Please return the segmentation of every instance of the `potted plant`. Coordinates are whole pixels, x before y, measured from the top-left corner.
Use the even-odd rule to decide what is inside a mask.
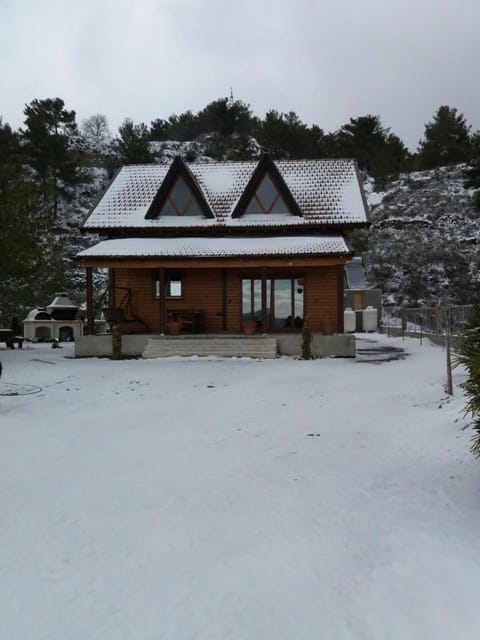
[[[179,320],[173,319],[169,319],[171,320],[168,320],[166,325],[167,331],[168,334],[173,335],[179,335],[181,330],[181,324]]]
[[[330,318],[325,318],[322,320],[321,327],[323,335],[330,335],[334,334],[335,330],[335,325],[334,321]]]
[[[248,335],[252,335],[254,334],[256,330],[257,324],[255,320],[249,319],[251,320],[244,320],[243,323],[243,330],[244,334]]]

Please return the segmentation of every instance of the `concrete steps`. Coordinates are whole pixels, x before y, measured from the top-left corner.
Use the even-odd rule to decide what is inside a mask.
[[[269,336],[193,336],[183,335],[181,336],[165,336],[149,338],[142,354],[142,358],[154,358],[176,356],[208,356],[231,357],[272,358],[277,358],[277,339]]]

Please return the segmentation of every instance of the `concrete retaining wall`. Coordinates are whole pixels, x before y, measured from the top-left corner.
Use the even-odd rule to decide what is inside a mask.
[[[312,355],[319,357],[355,357],[355,336],[348,334],[341,334],[328,336],[320,334],[313,334],[312,347]],[[83,336],[75,341],[75,357],[94,357],[111,356],[112,350],[110,333],[101,335]],[[122,354],[129,357],[140,357],[144,351],[149,338],[162,337],[143,334],[137,335],[122,335]],[[270,337],[276,337],[279,355],[301,356],[301,348],[302,338],[301,334],[275,334]],[[239,341],[244,336],[238,336]]]
[[[350,334],[327,335],[317,334],[313,334],[312,347],[311,346],[312,355],[319,357],[355,357],[355,337]],[[302,338],[301,334],[280,334],[276,336],[279,355],[301,355],[301,350]]]
[[[91,356],[96,357],[107,356],[111,356],[112,350],[112,338],[111,334],[103,334],[105,335],[83,336],[75,341],[75,357],[87,357]],[[122,335],[122,353],[126,356],[140,356],[145,348],[149,335]]]

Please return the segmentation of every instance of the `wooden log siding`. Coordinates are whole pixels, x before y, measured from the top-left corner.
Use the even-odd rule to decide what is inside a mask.
[[[204,315],[204,327],[206,332],[222,332],[223,319],[222,308],[222,270],[204,270],[186,269],[182,272],[182,298],[165,298],[165,316],[168,316],[168,311],[172,309],[178,310],[189,309],[202,310]],[[154,269],[126,269],[116,268],[115,273],[115,287],[129,287],[132,293],[131,302],[133,315],[142,320],[148,327],[151,332],[161,332],[160,308],[159,301],[155,296],[155,281],[156,273]]]
[[[323,331],[325,327],[325,321],[329,323],[332,331],[337,331],[339,328],[339,317],[337,297],[338,295],[338,275],[339,271],[336,266],[322,268],[309,270],[306,274],[305,281],[305,314],[308,319],[310,328],[314,331]]]
[[[239,269],[182,269],[182,298],[166,298],[164,311],[168,314],[169,309],[203,310],[203,322],[205,332],[216,333],[228,332],[237,333],[242,331],[242,277],[262,278],[262,270],[249,268]],[[305,277],[305,315],[313,331],[324,331],[325,321],[329,321],[332,331],[342,330],[339,315],[338,293],[339,289],[338,278],[343,276],[343,270],[336,265],[313,268],[283,268],[277,272],[271,269],[266,270],[266,278],[276,278]],[[115,272],[115,286],[131,288],[132,294],[131,302],[133,314],[147,325],[151,332],[161,332],[161,327],[158,298],[154,296],[155,269],[125,268],[116,267]],[[226,309],[226,320],[224,326],[224,309]],[[118,303],[121,296],[117,294],[116,299]]]
[[[178,306],[175,308],[199,309],[203,311],[203,316],[204,330],[208,332],[221,333],[223,329],[223,297],[222,293],[223,281],[221,269],[211,270],[196,269],[196,270],[184,270],[184,295],[182,300],[182,304],[177,305],[177,301],[167,301],[167,306]]]
[[[158,301],[153,294],[153,287],[154,285],[151,272],[137,269],[123,269],[119,267],[114,270],[114,276],[112,295],[113,299],[112,306],[120,305],[126,294],[125,289],[131,289],[130,310],[134,316],[142,321],[148,327],[150,331],[160,331],[160,325],[158,307]]]

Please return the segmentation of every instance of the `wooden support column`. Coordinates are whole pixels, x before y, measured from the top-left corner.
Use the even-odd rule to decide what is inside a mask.
[[[94,321],[93,298],[93,271],[92,267],[86,267],[86,295],[87,317],[87,335],[94,335]]]
[[[262,314],[261,318],[262,330],[263,333],[267,333],[267,272],[266,267],[262,268],[261,283],[261,300]],[[269,311],[272,313],[272,310]]]
[[[227,274],[226,269],[222,269],[222,331],[226,332],[227,328]]]
[[[337,281],[338,309],[337,313],[338,317],[337,322],[337,333],[344,333],[344,265],[337,265]]]
[[[158,272],[159,286],[159,319],[160,333],[163,334],[165,333],[166,324],[165,301],[165,268],[161,267]]]
[[[112,309],[115,308],[115,270],[116,269],[113,268],[109,269],[109,294],[108,307]]]

